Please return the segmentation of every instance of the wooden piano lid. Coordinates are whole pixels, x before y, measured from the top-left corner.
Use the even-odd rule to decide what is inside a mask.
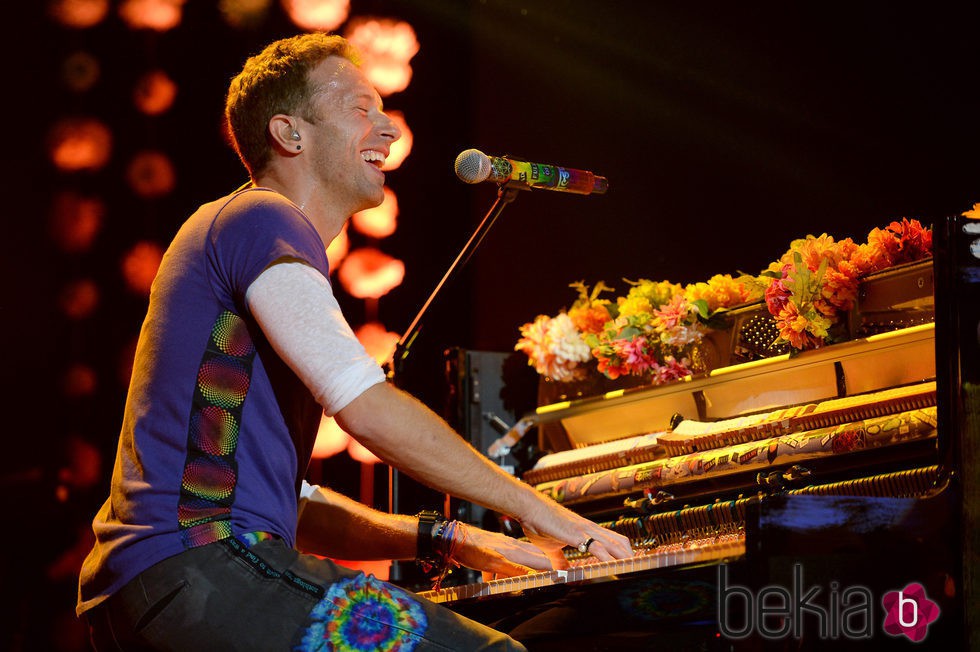
[[[724,419],[786,407],[880,390],[934,379],[936,374],[934,323],[927,323],[790,355],[784,355],[715,369],[706,374],[665,385],[613,391],[604,395],[542,406],[524,419],[538,425],[560,422],[572,449],[644,434],[667,431],[674,415],[705,421]]]

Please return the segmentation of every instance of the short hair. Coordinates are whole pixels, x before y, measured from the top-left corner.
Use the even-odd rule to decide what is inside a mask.
[[[356,49],[343,37],[316,32],[300,35],[275,41],[247,60],[242,70],[230,83],[225,102],[225,114],[231,135],[232,145],[252,177],[261,172],[271,159],[273,143],[267,128],[272,116],[280,113],[297,115],[311,122],[316,120],[311,101],[315,89],[309,85],[309,72],[329,56],[340,56],[358,65],[360,61]]]

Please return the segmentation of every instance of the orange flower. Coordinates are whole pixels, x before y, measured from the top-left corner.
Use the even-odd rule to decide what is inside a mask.
[[[570,308],[568,312],[568,316],[579,331],[583,333],[591,333],[596,334],[602,332],[604,325],[613,318],[606,307],[610,302],[606,300],[598,300],[593,303]]]

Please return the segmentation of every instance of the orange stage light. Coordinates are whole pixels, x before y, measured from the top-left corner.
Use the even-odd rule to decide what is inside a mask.
[[[414,30],[407,22],[384,18],[355,18],[350,21],[345,36],[355,45],[362,55],[362,69],[383,97],[405,90],[411,81],[412,71],[409,61],[420,49]]]
[[[389,171],[397,169],[409,155],[411,151],[413,142],[413,135],[406,122],[402,112],[390,110],[386,112],[389,116],[398,126],[402,134],[400,139],[392,144],[391,150],[382,169],[385,171]]]
[[[346,223],[341,231],[328,245],[326,251],[330,271],[333,272],[337,270],[341,262],[346,256],[349,251],[349,244],[348,227]]]
[[[163,70],[151,70],[140,77],[134,89],[133,98],[136,108],[146,115],[161,115],[171,108],[175,100],[177,92],[177,85]]]
[[[61,191],[53,199],[49,220],[49,232],[56,245],[64,252],[81,252],[90,248],[102,226],[106,209],[103,201],[98,198],[86,197],[71,191]]]
[[[368,352],[381,366],[392,360],[400,336],[396,333],[388,331],[380,322],[369,322],[362,325],[355,330],[355,335]]]
[[[360,462],[363,464],[375,464],[380,462],[381,460],[365,447],[356,440],[350,437],[347,447],[348,454],[356,461]]]
[[[112,135],[110,129],[102,122],[94,118],[73,117],[60,119],[51,127],[48,137],[48,150],[51,161],[59,169],[65,171],[98,170],[106,165],[110,157],[112,145]]]
[[[109,0],[54,0],[48,3],[48,14],[51,19],[67,27],[79,29],[89,28],[101,22],[109,12]]]
[[[312,457],[319,459],[327,458],[339,453],[347,448],[350,437],[336,422],[334,418],[322,415],[313,450]]]
[[[292,22],[302,29],[312,31],[331,31],[336,29],[345,22],[349,14],[350,8],[350,0],[282,0],[281,4]]]
[[[380,239],[389,236],[394,233],[397,227],[398,205],[397,198],[393,190],[385,186],[384,191],[384,200],[379,206],[356,213],[352,218],[352,224],[357,231],[367,236]]]
[[[127,168],[126,175],[127,180],[134,193],[145,198],[155,198],[163,196],[172,192],[176,184],[176,173],[169,157],[161,152],[148,150],[139,153],[134,156]]]
[[[163,256],[163,249],[155,242],[143,241],[134,245],[124,256],[122,262],[122,271],[124,280],[128,288],[138,294],[148,296],[152,282],[156,274]]]
[[[185,0],[124,0],[118,10],[120,18],[132,29],[148,29],[159,32],[168,31],[178,26],[182,19],[182,10]]]
[[[378,299],[402,283],[405,271],[404,263],[374,248],[364,247],[350,252],[342,264],[338,272],[338,277],[343,287],[351,296],[364,299],[369,298]]]
[[[65,396],[72,398],[78,398],[92,395],[96,392],[98,384],[97,374],[91,366],[77,362],[70,365],[65,371],[62,380],[62,386]]]
[[[79,320],[89,317],[94,313],[99,301],[100,295],[98,287],[91,279],[79,279],[70,282],[65,286],[59,296],[59,305],[63,313],[70,319]]]

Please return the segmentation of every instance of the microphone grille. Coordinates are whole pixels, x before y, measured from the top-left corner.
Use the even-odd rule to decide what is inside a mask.
[[[487,155],[476,149],[469,149],[460,153],[457,157],[455,163],[455,170],[458,178],[466,183],[472,184],[484,181],[489,177],[492,167],[490,159]]]

